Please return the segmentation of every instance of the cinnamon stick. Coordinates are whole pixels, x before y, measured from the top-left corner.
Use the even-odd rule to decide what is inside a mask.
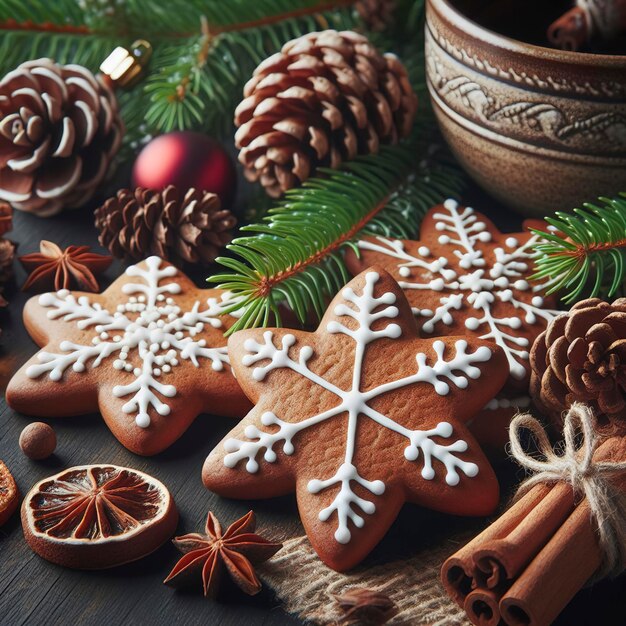
[[[500,603],[500,612],[509,626],[544,626],[551,623],[573,597],[593,575],[601,564],[601,556],[595,530],[586,499],[578,506],[552,539],[538,555],[503,597]]]
[[[604,559],[597,533],[597,525],[586,497],[576,505],[572,486],[564,479],[552,486],[538,482],[494,523],[444,563],[442,570],[442,581],[449,595],[464,608],[473,623],[482,626],[496,626],[502,622],[512,626],[545,626],[553,621],[569,601],[598,570]],[[593,462],[599,466],[604,462],[619,463],[626,460],[626,437],[615,436],[602,442],[593,453]],[[621,474],[613,479],[618,489],[626,494],[626,474]]]
[[[557,483],[536,505],[507,536],[484,542],[474,553],[473,558],[479,572],[479,584],[491,589],[501,584],[505,579],[510,581],[515,579],[561,526],[575,508],[573,489],[568,483]]]
[[[484,532],[446,561],[442,570],[442,580],[452,598],[461,604],[472,622],[480,626],[497,626],[501,620],[500,603],[504,592],[519,573],[536,555],[568,517],[574,509],[574,500],[572,487],[564,482],[551,487],[544,484],[536,485]]]
[[[462,608],[468,595],[476,586],[475,582],[477,571],[474,556],[475,552],[487,542],[505,537],[511,533],[550,492],[551,486],[540,484],[532,488],[499,518],[475,538],[446,560],[442,566],[441,577],[442,583],[448,593]]]
[[[499,605],[501,594],[494,590],[478,588],[469,593],[466,598],[464,604],[464,609],[472,622],[477,626],[499,626],[501,619]]]
[[[501,615],[509,626],[543,626],[552,622],[573,597],[597,571],[602,563],[603,557],[596,530],[596,522],[593,518],[587,500],[583,499],[555,534],[503,596],[499,606]],[[601,444],[594,454],[594,462],[612,461],[616,462],[626,460],[626,437],[611,437]],[[622,492],[626,492],[626,476],[615,477],[615,484]]]

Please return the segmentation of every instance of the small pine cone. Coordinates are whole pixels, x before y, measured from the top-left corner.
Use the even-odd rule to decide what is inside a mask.
[[[380,144],[392,144],[410,133],[417,107],[417,98],[411,88],[405,68],[394,54],[381,55],[364,36],[351,31],[327,31],[311,33],[286,43],[280,51],[259,65],[244,89],[245,98],[236,109],[235,122],[238,128],[235,139],[247,179],[260,181],[270,196],[276,197],[310,177],[321,166],[337,168],[342,161],[353,159],[356,155],[377,153]]]
[[[355,8],[359,16],[368,29],[374,32],[380,32],[386,29],[393,21],[393,16],[396,6],[395,0],[360,0],[355,3]]]
[[[599,299],[593,298],[576,303],[568,313],[555,318],[534,343],[530,355],[530,361],[532,370],[530,388],[531,396],[539,408],[545,412],[557,427],[562,427],[562,414],[575,402],[582,402],[593,408],[600,424],[608,421],[615,426],[619,421],[626,427],[626,298],[619,299],[610,304]]]
[[[114,93],[99,76],[95,77],[89,70],[78,65],[61,65],[44,58],[23,63],[0,80],[0,198],[12,204],[14,208],[46,216],[56,214],[63,209],[82,205],[89,199],[108,171],[110,163],[121,145],[123,127]]]
[[[116,257],[136,262],[150,255],[156,255],[180,267],[187,263],[210,264],[223,247],[231,241],[236,219],[230,211],[222,208],[219,198],[216,194],[189,189],[182,198],[177,188],[171,185],[162,191],[151,189],[120,190],[115,197],[109,199],[95,211],[95,223],[100,232],[99,241]]]

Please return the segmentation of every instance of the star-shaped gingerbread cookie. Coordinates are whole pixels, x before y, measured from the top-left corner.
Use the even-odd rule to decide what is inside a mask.
[[[555,315],[556,297],[544,295],[544,285],[530,283],[528,279],[533,272],[533,246],[539,237],[527,230],[531,227],[545,230],[546,224],[535,219],[524,222],[524,232],[503,235],[488,218],[469,207],[461,207],[452,199],[432,208],[423,219],[419,241],[397,240],[381,237],[366,237],[359,241],[360,259],[350,250],[346,259],[349,270],[355,275],[374,264],[382,266],[398,281],[411,305],[422,333],[430,336],[453,335],[467,335],[494,341],[505,353],[510,371],[509,388],[514,389],[527,389],[530,375],[529,354],[530,346]]]
[[[324,562],[336,570],[346,570],[361,561],[384,535],[406,500],[452,514],[482,515],[492,512],[498,501],[498,484],[489,463],[464,424],[496,394],[508,376],[503,352],[494,343],[466,337],[420,338],[409,304],[395,280],[381,268],[371,268],[350,282],[333,300],[318,329],[314,333],[284,329],[260,329],[235,332],[227,345],[236,377],[255,407],[208,456],[203,469],[204,485],[221,495],[238,498],[265,498],[296,492],[300,514],[310,541]]]
[[[11,408],[30,415],[57,417],[100,411],[112,432],[125,447],[138,454],[151,455],[164,450],[180,437],[199,414],[203,412],[234,417],[243,416],[251,407],[231,373],[224,332],[236,320],[223,312],[231,302],[227,292],[218,289],[200,290],[176,268],[156,256],[132,266],[100,295],[64,290],[44,294],[27,301],[23,317],[28,331],[42,349],[17,372],[8,385],[6,399]]]

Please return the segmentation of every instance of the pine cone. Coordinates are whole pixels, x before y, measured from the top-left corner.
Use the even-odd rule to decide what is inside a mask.
[[[91,196],[104,177],[121,143],[123,127],[113,92],[100,78],[78,65],[60,65],[44,58],[23,63],[4,77],[0,84],[0,198],[10,202],[14,208],[47,216],[57,213],[63,209],[84,204]]]
[[[556,426],[562,426],[562,414],[576,401],[582,402],[592,407],[601,423],[607,419],[612,422],[617,418],[623,421],[626,417],[626,298],[620,298],[611,304],[595,298],[579,302],[571,308],[570,312],[554,319],[534,343],[530,356],[532,370],[530,388],[531,396],[535,402],[553,421]]]
[[[189,189],[182,198],[176,187],[169,186],[163,191],[151,189],[120,190],[115,197],[108,199],[95,213],[95,223],[100,232],[99,241],[116,257],[134,261],[140,260],[150,255],[156,255],[181,267],[185,262],[208,264],[212,262],[220,251],[232,238],[232,230],[237,220],[230,211],[222,208],[219,198],[216,194]]]
[[[395,0],[360,0],[355,3],[355,8],[361,19],[368,29],[374,32],[379,32],[385,30],[393,21],[393,16],[396,6]]]
[[[259,65],[244,89],[245,98],[236,109],[235,122],[238,127],[235,143],[240,150],[239,159],[249,180],[260,180],[269,195],[275,197],[312,176],[320,165],[335,168],[342,162],[361,154],[377,153],[380,144],[392,144],[410,133],[417,107],[417,98],[411,88],[405,68],[394,54],[381,55],[365,37],[352,31],[327,30],[302,36],[285,44],[281,51]]]

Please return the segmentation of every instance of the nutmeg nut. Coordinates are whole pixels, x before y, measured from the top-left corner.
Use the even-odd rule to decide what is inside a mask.
[[[40,422],[35,422],[26,426],[21,433],[19,439],[19,445],[23,453],[29,458],[33,460],[42,460],[49,457],[55,451],[57,443],[56,433],[52,427],[47,424]]]

